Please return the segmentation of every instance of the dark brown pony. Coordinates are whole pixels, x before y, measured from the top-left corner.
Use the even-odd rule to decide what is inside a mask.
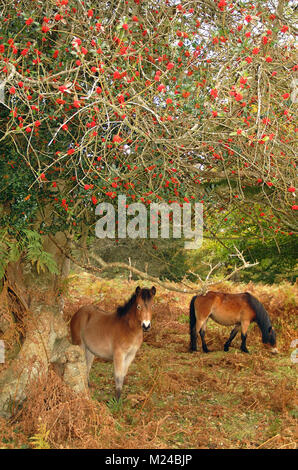
[[[156,292],[154,285],[151,289],[137,287],[134,293],[125,305],[118,307],[115,313],[108,313],[103,311],[98,307],[94,305],[85,306],[79,309],[74,315],[71,320],[70,326],[72,339],[73,344],[80,345],[85,352],[87,367],[87,379],[89,374],[95,355],[104,359],[113,361],[114,367],[114,373],[116,388],[116,398],[120,398],[123,382],[129,367],[142,343],[143,339],[143,331],[147,331],[151,328],[152,308],[153,298]]]
[[[241,331],[241,351],[248,353],[246,345],[247,331],[251,322],[256,322],[262,333],[262,340],[264,344],[268,344],[272,348],[270,352],[277,353],[276,342],[276,334],[271,324],[268,314],[263,306],[255,297],[248,293],[233,294],[209,291],[206,295],[193,296],[190,305],[190,351],[197,351],[197,335],[200,334],[203,352],[209,352],[205,340],[205,332],[208,319],[211,318],[216,322],[224,326],[236,325],[231,332],[229,337],[224,346],[224,351],[228,351],[232,341],[240,329]]]

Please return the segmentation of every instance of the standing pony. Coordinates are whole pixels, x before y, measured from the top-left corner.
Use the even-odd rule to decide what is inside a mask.
[[[271,324],[268,314],[263,306],[255,297],[248,293],[233,294],[209,291],[206,295],[193,296],[190,305],[190,351],[197,351],[197,335],[200,334],[203,352],[209,352],[205,340],[205,332],[208,319],[211,318],[216,322],[224,326],[236,325],[231,332],[229,338],[224,346],[224,351],[228,351],[232,341],[241,329],[241,351],[248,353],[246,345],[247,331],[251,322],[256,322],[261,330],[263,343],[270,345],[272,353],[277,353],[276,342],[276,334]]]
[[[94,305],[85,306],[79,309],[74,315],[71,320],[70,325],[72,340],[73,344],[81,346],[85,352],[87,367],[87,379],[89,375],[95,355],[104,359],[113,361],[116,390],[116,399],[120,398],[123,382],[129,367],[135,356],[143,341],[143,331],[149,331],[151,324],[153,298],[156,292],[154,285],[151,289],[137,287],[134,293],[125,305],[118,307],[114,314],[104,312],[98,307]]]

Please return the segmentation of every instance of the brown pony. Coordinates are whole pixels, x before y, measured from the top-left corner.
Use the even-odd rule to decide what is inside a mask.
[[[245,293],[234,294],[209,291],[206,295],[193,296],[190,305],[190,351],[197,351],[197,335],[200,334],[203,352],[209,352],[205,340],[205,332],[208,319],[211,318],[216,322],[224,326],[236,325],[231,332],[229,337],[224,346],[224,351],[228,351],[232,341],[241,328],[241,351],[248,353],[246,345],[247,331],[251,322],[256,322],[262,333],[262,340],[264,344],[270,344],[272,353],[277,353],[276,342],[276,334],[271,324],[268,314],[263,306],[257,299],[247,292]]]
[[[113,361],[116,390],[116,399],[120,398],[123,382],[128,369],[143,341],[143,331],[149,331],[151,324],[153,298],[156,292],[154,285],[151,289],[137,287],[134,293],[125,305],[118,307],[115,313],[108,313],[104,312],[98,307],[94,305],[85,306],[79,309],[74,315],[71,320],[70,326],[72,339],[73,344],[79,345],[84,349],[87,363],[87,373],[88,377],[95,355],[104,359]]]

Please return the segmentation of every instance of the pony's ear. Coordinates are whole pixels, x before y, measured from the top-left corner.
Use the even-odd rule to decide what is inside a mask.
[[[155,286],[152,286],[151,291],[152,296],[154,296],[156,294],[156,290]]]
[[[272,331],[272,327],[271,325],[268,329],[268,333],[270,333]]]
[[[137,286],[135,293],[136,295],[140,295],[139,294],[141,290],[140,286]]]

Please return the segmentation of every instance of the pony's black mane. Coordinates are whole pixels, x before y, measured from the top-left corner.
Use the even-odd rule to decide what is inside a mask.
[[[137,296],[135,292],[131,297],[123,306],[119,306],[117,309],[117,316],[122,317],[126,315],[135,302]],[[141,291],[141,296],[142,298],[145,302],[149,300],[152,296],[150,289],[144,287]]]
[[[247,299],[249,304],[253,309],[256,315],[256,319],[255,320],[257,323],[262,333],[262,341],[267,344],[269,337],[269,329],[271,325],[270,319],[267,312],[261,302],[253,296],[250,293],[246,292]]]

